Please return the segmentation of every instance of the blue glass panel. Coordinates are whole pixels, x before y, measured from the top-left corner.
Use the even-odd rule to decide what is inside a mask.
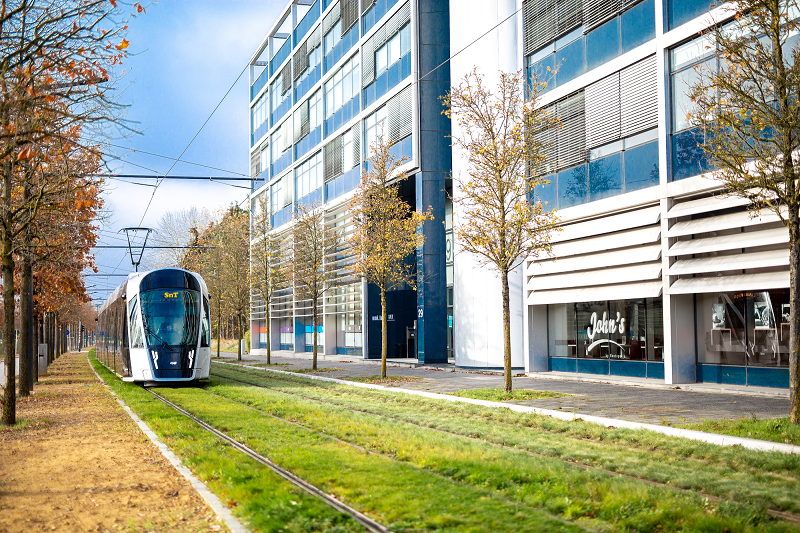
[[[406,157],[409,161],[413,158],[413,153],[412,136],[409,136],[391,146],[390,152],[396,160],[400,160]]]
[[[533,85],[535,78],[538,83],[547,83],[547,87],[541,92],[545,92],[556,87],[556,79],[551,77],[554,71],[554,64],[555,55],[551,54],[535,63],[528,68],[527,76],[529,86]]]
[[[308,135],[302,139],[298,141],[294,148],[295,152],[295,160],[299,160],[301,158],[313,148],[321,141],[321,125],[314,129],[315,130],[310,131]]]
[[[786,368],[766,368],[748,367],[747,372],[747,385],[751,386],[789,388],[789,370]]]
[[[591,70],[613,59],[619,55],[620,51],[619,18],[615,18],[595,29],[585,36],[586,44],[587,70]]]
[[[294,101],[296,102],[300,101],[307,92],[320,80],[321,74],[321,65],[317,64],[308,74],[303,80],[299,82],[297,86],[294,90]]]
[[[746,385],[747,367],[718,365],[712,365],[698,364],[696,370],[697,382],[706,382],[739,385]]]
[[[329,7],[333,2],[335,0],[321,0],[323,1],[322,8],[323,11]]]
[[[250,89],[250,96],[251,102],[259,92],[264,86],[269,78],[270,77],[268,68],[265,68],[253,84]]]
[[[586,72],[585,46],[585,40],[583,37],[556,51],[554,56],[558,68],[557,79],[559,86],[577,77]]]
[[[621,40],[622,54],[651,40],[655,37],[655,11],[654,0],[645,0],[622,14],[621,17]]]
[[[292,47],[291,39],[287,38],[284,43],[278,51],[273,57],[270,61],[270,76],[274,75],[288,57]]]
[[[270,125],[275,126],[291,108],[292,104],[291,102],[291,98],[286,98],[276,109],[275,111],[271,113],[271,118]]]
[[[702,131],[695,129],[691,129],[672,136],[672,181],[683,179],[701,174],[710,170],[711,166],[705,153],[702,147],[704,141],[704,137]]]
[[[622,183],[622,152],[617,153],[589,162],[589,190],[590,196],[589,201],[594,201],[620,194],[623,192]]]
[[[307,33],[318,19],[320,15],[320,0],[317,0],[311,7],[298,24],[293,31],[294,41],[296,47],[300,40]]]
[[[647,363],[639,361],[624,361],[610,360],[609,365],[610,375],[629,377],[634,377],[643,378],[647,377]]]
[[[692,0],[667,0],[667,15],[668,29],[673,29],[680,25],[693,19],[707,12],[713,2]]]
[[[629,149],[624,152],[624,160],[625,192],[630,192],[659,184],[658,141],[654,141],[649,143]]]
[[[607,375],[609,374],[609,361],[601,359],[587,359],[577,358],[577,372],[580,373]]]
[[[253,133],[252,140],[254,142],[262,138],[264,134],[266,134],[269,129],[269,122],[266,121],[260,125]]]
[[[542,202],[544,210],[549,212],[553,209],[558,209],[557,183],[556,182],[557,176],[554,174],[547,177],[550,182],[549,184],[543,185],[536,187],[535,192],[536,199]]]
[[[580,165],[571,169],[559,172],[557,176],[558,192],[558,204],[560,209],[562,209],[587,202],[589,197],[588,190],[587,169],[587,165]]]
[[[273,229],[281,226],[285,224],[291,220],[292,216],[292,206],[290,205],[275,213],[272,217],[271,224]]]
[[[654,379],[665,379],[664,374],[664,363],[658,362],[647,362],[647,378]]]
[[[303,205],[309,207],[316,203],[316,204],[321,205],[323,202],[323,188],[321,187],[298,200],[298,205]]]
[[[325,184],[325,202],[330,201],[351,191],[358,186],[360,179],[360,166],[357,166],[346,172],[340,176],[326,183]]]
[[[550,366],[550,370],[556,372],[573,372],[573,373],[577,371],[576,363],[576,359],[572,358],[564,358],[550,357],[549,360]]]
[[[383,96],[405,79],[411,74],[411,54],[407,53],[402,58],[391,65],[388,69],[384,71],[369,85],[364,90],[364,107],[367,107]]]
[[[372,26],[373,26],[396,4],[398,0],[376,0],[372,7],[365,13],[362,19],[364,27],[363,31],[365,35]]]
[[[277,160],[272,163],[271,174],[273,176],[277,176],[281,172],[290,166],[292,162],[292,150],[286,150]]]
[[[324,71],[327,73],[353,46],[359,39],[359,28],[357,22],[354,27],[349,30],[347,34],[343,35],[341,39],[324,57]]]

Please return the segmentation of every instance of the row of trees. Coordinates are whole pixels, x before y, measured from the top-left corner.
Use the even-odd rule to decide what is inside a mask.
[[[100,197],[101,182],[89,177],[102,169],[102,157],[97,143],[112,125],[124,127],[123,108],[113,91],[128,44],[125,35],[129,18],[143,11],[142,5],[105,0],[0,0],[0,267],[2,271],[3,328],[2,340],[7,378],[3,394],[3,425],[16,423],[15,352],[15,328],[20,328],[20,395],[28,394],[29,356],[28,349],[31,337],[47,340],[56,353],[63,348],[67,322],[92,319],[84,305],[89,301],[80,271],[92,265],[90,252],[96,241],[94,221],[102,204]],[[29,319],[32,314],[36,317],[34,326]]]

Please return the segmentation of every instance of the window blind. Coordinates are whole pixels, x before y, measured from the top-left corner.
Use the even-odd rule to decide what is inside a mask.
[[[326,182],[335,178],[342,174],[343,162],[343,153],[342,136],[338,136],[324,147],[324,179]]]
[[[341,9],[342,31],[342,35],[345,35],[355,25],[358,20],[358,0],[340,0]]]
[[[556,4],[556,21],[555,38],[567,33],[582,25],[583,21],[583,9],[582,0],[562,0]]]
[[[289,120],[285,120],[281,127],[282,131],[282,140],[283,144],[282,148],[282,152],[291,148],[292,144],[292,122]]]
[[[322,31],[323,35],[327,34],[340,18],[341,14],[341,6],[339,2],[337,2],[324,18],[322,26]]]
[[[305,100],[294,113],[294,139],[295,143],[309,134],[309,101]]]
[[[657,126],[658,104],[656,86],[656,57],[653,55],[621,71],[620,76],[621,111],[621,136],[626,137]]]
[[[361,160],[361,123],[357,122],[351,129],[352,134],[353,148],[353,156],[352,154],[354,164],[356,165],[360,164]]]
[[[563,127],[557,132],[557,165],[558,169],[566,168],[584,162],[586,158],[585,123],[585,96],[583,90],[566,98],[558,103],[557,110]]]
[[[611,18],[615,16],[619,11],[621,6],[619,0],[595,0],[587,3],[584,10],[584,30],[586,34],[593,29],[598,27]]]
[[[307,53],[312,51],[321,44],[321,27],[317,26],[313,32],[309,36],[306,42],[307,44]]]
[[[257,177],[261,172],[260,164],[261,162],[260,151],[256,151],[255,153],[251,155],[251,177]]]
[[[283,67],[281,74],[282,78],[282,84],[281,95],[283,95],[290,89],[292,85],[291,70],[291,60]]]
[[[586,87],[585,91],[586,127],[586,142],[587,148],[593,148],[619,139],[621,130],[620,125],[620,74],[616,73]]]
[[[523,27],[524,55],[528,55],[534,52],[545,44],[555,39],[555,32],[556,28],[555,19],[555,0],[527,0],[523,5]]]
[[[408,87],[393,97],[387,104],[388,134],[388,142],[393,143],[402,139],[411,134],[412,128],[412,116],[411,87]]]
[[[397,31],[410,21],[410,2],[406,2],[384,25],[377,29],[369,40],[364,44],[362,52],[362,87],[366,87],[374,81],[375,77],[375,52],[397,33]]]
[[[376,0],[362,0],[362,4],[361,13],[362,15],[366,13],[374,4]]]
[[[298,79],[308,67],[308,53],[307,48],[308,40],[302,43],[298,48],[293,57],[294,76],[294,80]]]

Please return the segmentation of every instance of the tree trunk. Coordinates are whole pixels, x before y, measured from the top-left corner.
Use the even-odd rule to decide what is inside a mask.
[[[797,278],[800,273],[800,215],[796,209],[790,209],[789,216],[790,250],[790,331],[789,364],[790,408],[790,419],[793,424],[800,424],[800,285]]]
[[[381,322],[382,326],[381,339],[381,378],[384,379],[387,377],[387,367],[388,332],[387,327],[388,322],[386,300],[386,291],[385,287],[381,287],[381,305],[382,315]]]
[[[503,321],[504,347],[504,392],[508,393],[512,392],[511,363],[510,323],[510,313],[509,294],[508,275],[507,271],[501,274],[502,280]]]
[[[266,322],[267,344],[267,365],[271,364],[271,325],[269,303],[268,301],[266,304]],[[258,332],[258,333],[260,337],[260,332]]]
[[[242,318],[240,314],[237,314],[235,323],[236,325],[237,354],[237,360],[240,361],[242,360],[242,342],[241,344],[242,336],[242,331],[243,327],[242,322]]]
[[[317,329],[316,325],[317,319],[317,298],[313,298],[312,309],[312,355],[312,369],[317,371]]]
[[[20,344],[19,357],[20,370],[19,383],[19,396],[29,396],[30,392],[29,387],[29,377],[32,370],[30,367],[31,353],[30,343],[32,334],[31,330],[32,326],[30,318],[31,306],[31,284],[32,270],[29,258],[24,258],[21,266],[22,270],[20,294],[20,335],[19,340]]]
[[[34,352],[34,364],[32,370],[34,378],[34,383],[38,383],[38,346],[40,338],[39,327],[39,319],[34,313],[34,321],[32,331],[34,336],[33,340]]]
[[[220,358],[221,334],[222,325],[221,320],[220,299],[221,299],[218,295],[218,303],[217,307],[218,311],[217,318],[217,358]]]
[[[11,242],[6,236],[2,245],[2,262],[4,309],[4,322],[3,339],[5,351],[5,364],[6,382],[5,386],[2,419],[3,425],[13,425],[16,421],[16,407],[15,402],[16,398],[15,373],[15,326],[14,267]]]

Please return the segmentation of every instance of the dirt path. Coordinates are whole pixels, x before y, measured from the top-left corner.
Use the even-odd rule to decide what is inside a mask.
[[[63,355],[51,367],[49,375],[41,378],[31,399],[18,399],[17,419],[24,424],[0,430],[0,532],[16,532],[41,530],[70,532],[85,531],[175,531],[179,532],[222,531],[226,529],[183,477],[176,472],[100,383],[91,369],[84,353]]]

